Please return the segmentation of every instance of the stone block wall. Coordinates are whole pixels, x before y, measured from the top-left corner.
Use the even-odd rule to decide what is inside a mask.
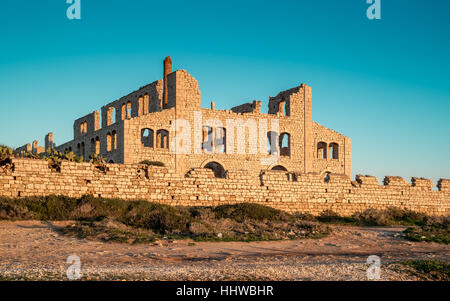
[[[386,177],[383,185],[379,185],[376,178],[368,176],[357,176],[356,181],[351,181],[348,176],[341,174],[330,174],[326,177],[319,173],[298,173],[278,171],[262,171],[258,177],[241,170],[229,170],[224,178],[216,178],[210,169],[196,168],[191,170],[185,175],[181,175],[170,168],[132,164],[108,164],[105,171],[89,163],[62,162],[60,172],[49,169],[47,160],[20,159],[14,158],[0,169],[0,195],[8,197],[40,196],[53,194],[77,197],[87,194],[109,198],[121,198],[126,200],[143,199],[172,205],[195,206],[212,206],[245,202],[251,202],[269,206],[289,212],[302,212],[317,215],[326,210],[332,210],[343,215],[349,215],[369,208],[382,209],[393,207],[405,208],[433,215],[448,215],[450,211],[450,179],[440,179],[437,191],[432,190],[429,179],[413,178],[411,185],[399,177]]]

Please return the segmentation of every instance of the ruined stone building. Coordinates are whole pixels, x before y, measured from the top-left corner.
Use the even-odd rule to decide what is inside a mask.
[[[317,172],[315,173],[330,172],[351,176],[351,140],[347,137],[312,121],[312,109],[311,88],[305,84],[279,93],[276,97],[269,97],[268,113],[261,113],[261,101],[254,101],[226,110],[216,110],[213,102],[210,109],[201,108],[201,95],[197,80],[184,70],[172,71],[172,61],[168,56],[164,61],[164,70],[163,79],[156,81],[102,107],[101,112],[95,111],[76,120],[73,127],[74,139],[55,148],[60,151],[71,151],[87,160],[92,153],[100,154],[109,163],[135,164],[145,160],[162,163],[169,168],[183,174],[193,168],[208,168],[213,169],[217,177],[224,177],[227,170],[244,170],[256,175],[263,170],[281,170],[303,173]],[[188,130],[188,139],[175,141],[175,132]],[[51,133],[46,136],[46,147],[53,147],[53,137]],[[176,147],[182,147],[184,152],[177,151]],[[272,163],[269,158],[277,158]],[[196,135],[195,129],[201,135]]]
[[[381,210],[393,207],[404,208],[432,215],[448,215],[450,208],[450,179],[440,179],[437,184],[438,190],[432,190],[432,180],[414,176],[409,183],[401,177],[385,176],[382,186],[375,177],[358,175],[351,181],[351,143],[349,138],[312,121],[311,114],[312,107],[311,88],[304,84],[269,98],[268,113],[261,113],[261,101],[254,101],[226,110],[216,110],[213,102],[210,109],[202,108],[198,82],[184,70],[172,72],[170,58],[165,58],[163,78],[102,107],[101,113],[96,111],[74,121],[74,140],[55,147],[52,132],[45,137],[45,147],[38,146],[37,141],[19,148],[21,152],[38,154],[49,148],[55,148],[60,151],[71,151],[87,160],[91,154],[101,155],[109,163],[105,164],[62,161],[57,169],[47,160],[24,158],[12,158],[0,167],[0,196],[15,197],[63,195],[77,198],[87,194],[100,197],[130,200],[142,199],[172,205],[197,206],[213,206],[246,202],[261,204],[293,213],[300,212],[318,215],[327,209],[346,216],[371,208]],[[150,164],[139,164],[145,160]]]

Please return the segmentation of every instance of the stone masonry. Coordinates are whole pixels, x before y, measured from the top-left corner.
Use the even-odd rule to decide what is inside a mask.
[[[191,169],[205,167],[227,171],[236,170],[246,170],[256,176],[263,170],[275,169],[305,173],[325,171],[351,175],[351,139],[312,121],[311,88],[304,84],[269,98],[269,113],[261,113],[261,101],[255,101],[235,107],[230,110],[215,110],[213,103],[210,109],[201,108],[201,95],[197,81],[183,69],[172,72],[172,62],[169,56],[164,61],[164,79],[156,81],[102,107],[100,112],[96,111],[74,121],[74,139],[55,148],[60,151],[71,151],[87,160],[91,153],[98,153],[110,163],[136,164],[146,160],[160,162],[182,175]],[[176,152],[175,134],[180,128],[177,122],[181,119],[187,121],[191,127],[189,153]],[[260,163],[271,157],[276,157],[276,162],[272,164]],[[199,127],[200,136],[195,134],[194,127]],[[279,124],[278,129],[273,128],[274,120]],[[52,141],[45,144],[52,145]]]
[[[54,148],[60,151],[71,151],[87,160],[93,152],[107,159],[106,168],[89,163],[75,163],[63,161],[60,169],[53,169],[46,160],[14,158],[0,165],[0,196],[13,197],[56,195],[79,197],[86,194],[109,198],[120,198],[128,200],[143,199],[173,205],[196,206],[211,206],[244,202],[251,202],[274,207],[289,212],[302,212],[316,215],[326,210],[332,210],[345,216],[370,208],[383,209],[390,207],[401,207],[433,215],[449,215],[450,180],[442,179],[437,183],[438,190],[432,190],[432,181],[422,178],[412,178],[411,185],[400,177],[387,176],[381,186],[375,177],[359,175],[351,182],[351,139],[312,121],[311,88],[304,84],[269,98],[268,113],[261,113],[261,101],[252,101],[227,110],[216,110],[213,102],[210,109],[201,108],[201,95],[197,81],[183,69],[172,72],[172,61],[169,57],[164,60],[163,79],[154,82],[102,107],[100,112],[96,111],[74,121],[74,140],[55,147],[52,132],[45,136],[45,149]],[[28,144],[16,150],[23,152],[41,153],[45,150],[34,141],[32,146]],[[141,164],[144,160],[156,162],[158,166]]]
[[[244,202],[251,202],[273,207],[289,212],[302,212],[316,215],[326,210],[332,210],[343,215],[349,215],[369,208],[382,209],[389,207],[405,208],[433,215],[448,215],[450,211],[450,180],[439,180],[437,191],[432,190],[432,183],[429,179],[413,178],[411,185],[400,177],[386,177],[382,186],[376,178],[368,176],[357,176],[355,181],[350,181],[348,176],[340,174],[297,173],[273,170],[262,171],[259,176],[254,176],[243,170],[234,170],[227,173],[225,178],[217,178],[212,170],[203,168],[192,169],[185,175],[180,175],[174,170],[164,167],[150,166],[139,164],[107,164],[105,171],[89,163],[62,162],[60,171],[50,168],[47,160],[13,158],[6,168],[0,168],[0,196],[13,197],[55,195],[63,195],[74,197],[90,194],[98,197],[117,198],[128,200],[142,199],[172,205],[195,206],[211,206]]]

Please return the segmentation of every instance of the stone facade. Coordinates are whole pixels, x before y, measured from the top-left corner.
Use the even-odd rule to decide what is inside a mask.
[[[432,215],[448,215],[450,211],[450,180],[443,179],[438,182],[438,190],[434,191],[430,180],[421,178],[413,178],[411,185],[400,177],[387,176],[381,186],[376,178],[368,176],[357,176],[354,182],[348,176],[340,174],[301,173],[267,170],[254,177],[245,170],[230,170],[223,179],[216,177],[212,170],[203,168],[192,169],[185,175],[181,175],[177,172],[166,167],[149,166],[140,164],[107,164],[106,170],[89,163],[62,162],[59,172],[49,167],[48,161],[22,158],[14,158],[7,164],[0,167],[0,195],[8,197],[41,196],[54,194],[75,197],[90,194],[99,197],[121,198],[126,200],[143,199],[171,205],[196,206],[211,206],[244,202],[251,202],[273,207],[289,212],[302,212],[316,215],[326,210],[332,210],[343,215],[349,215],[369,208],[384,209],[391,207],[405,208]]]
[[[163,80],[158,80],[102,107],[101,112],[95,111],[74,121],[74,140],[57,146],[53,142],[53,134],[49,133],[45,139],[45,148],[55,148],[60,151],[71,151],[87,159],[93,152],[107,159],[106,169],[87,163],[73,163],[64,161],[59,169],[52,168],[46,160],[14,158],[0,165],[0,196],[14,197],[39,196],[55,194],[77,197],[87,194],[109,198],[142,199],[173,205],[198,206],[211,206],[244,202],[258,203],[290,212],[302,212],[316,215],[326,210],[332,210],[345,216],[370,208],[383,209],[390,207],[401,207],[433,215],[449,215],[450,180],[440,179],[435,192],[429,179],[413,178],[410,184],[400,177],[387,176],[381,186],[375,177],[359,175],[351,182],[351,139],[312,121],[311,88],[304,84],[269,98],[268,113],[261,113],[261,101],[254,101],[225,110],[216,110],[213,102],[210,109],[201,108],[201,95],[197,81],[184,70],[172,71],[172,60],[165,58]],[[18,151],[39,153],[44,150],[36,142],[20,147]],[[157,162],[165,167],[142,164],[143,160]]]
[[[304,84],[289,90],[281,92],[276,97],[270,97],[268,113],[261,113],[261,101],[256,101],[235,107],[230,110],[215,110],[213,103],[210,109],[201,108],[201,95],[197,81],[185,70],[172,71],[172,62],[169,56],[164,62],[164,79],[156,81],[102,107],[101,112],[95,111],[74,121],[74,139],[55,148],[60,151],[71,151],[87,159],[91,153],[97,153],[111,163],[137,164],[145,160],[160,162],[180,175],[187,173],[190,169],[215,166],[225,171],[244,170],[256,176],[263,170],[278,169],[294,172],[330,172],[351,175],[351,142],[349,138],[312,121],[311,116],[312,107],[311,88]],[[181,141],[176,138],[176,133],[182,129],[182,123],[189,127],[189,151],[177,152]],[[49,141],[46,145],[52,145]]]

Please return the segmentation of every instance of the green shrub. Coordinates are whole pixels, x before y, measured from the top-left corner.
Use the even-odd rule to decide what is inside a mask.
[[[149,229],[159,233],[177,233],[186,232],[188,229],[188,225],[191,219],[189,211],[183,208],[170,206],[156,203],[152,203],[144,201],[135,201],[130,203],[126,213],[122,219],[123,222],[127,225],[139,228]]]
[[[331,210],[324,210],[316,219],[320,222],[326,223],[345,224],[351,224],[356,223],[354,219],[350,217],[344,217]]]
[[[447,217],[442,217],[440,218],[431,218],[427,219],[426,223],[422,225],[408,228],[404,232],[406,238],[412,241],[418,241],[433,242],[445,244],[450,244],[450,219]]]
[[[0,220],[14,220],[31,219],[33,218],[33,214],[29,212],[28,208],[24,206],[10,202],[6,202],[0,201]]]
[[[76,206],[76,199],[59,196],[50,196],[46,197],[30,197],[19,199],[0,198],[0,210],[3,214],[0,214],[0,219],[26,219],[49,220],[67,220],[72,218],[72,213]]]
[[[74,224],[60,230],[65,235],[75,236],[82,239],[90,239],[101,240],[107,242],[111,242],[130,243],[134,244],[139,243],[146,243],[153,242],[157,236],[153,232],[132,228],[106,218],[100,221],[78,221]]]
[[[385,210],[368,209],[362,212],[357,213],[353,215],[353,219],[358,223],[362,225],[373,226],[403,225],[421,225],[426,222],[427,216],[424,214],[409,210],[391,207]]]
[[[285,221],[292,220],[293,216],[282,211],[269,207],[257,204],[247,203],[239,203],[241,204],[229,205],[222,205],[212,209],[215,214],[216,218],[228,218],[236,221],[241,222],[248,220],[265,221]]]
[[[117,199],[96,198],[90,195],[86,195],[81,198],[73,198],[61,196],[29,197],[15,199],[7,198],[0,198],[0,219],[14,220],[27,219],[33,219],[50,221],[59,220],[75,220],[76,224],[65,228],[63,233],[84,238],[100,239],[107,241],[138,242],[148,242],[163,235],[169,237],[190,237],[195,240],[228,241],[274,240],[304,238],[317,238],[329,234],[330,230],[327,226],[312,222],[298,219],[294,216],[272,208],[254,204],[225,205],[216,207],[177,207],[145,201],[128,201]]]
[[[0,145],[0,162],[13,156],[14,154],[14,153],[13,149],[4,145]]]
[[[433,260],[410,260],[403,263],[403,264],[412,268],[415,270],[417,276],[420,276],[427,279],[431,279],[435,280],[446,281],[450,280],[450,265],[449,263]]]

